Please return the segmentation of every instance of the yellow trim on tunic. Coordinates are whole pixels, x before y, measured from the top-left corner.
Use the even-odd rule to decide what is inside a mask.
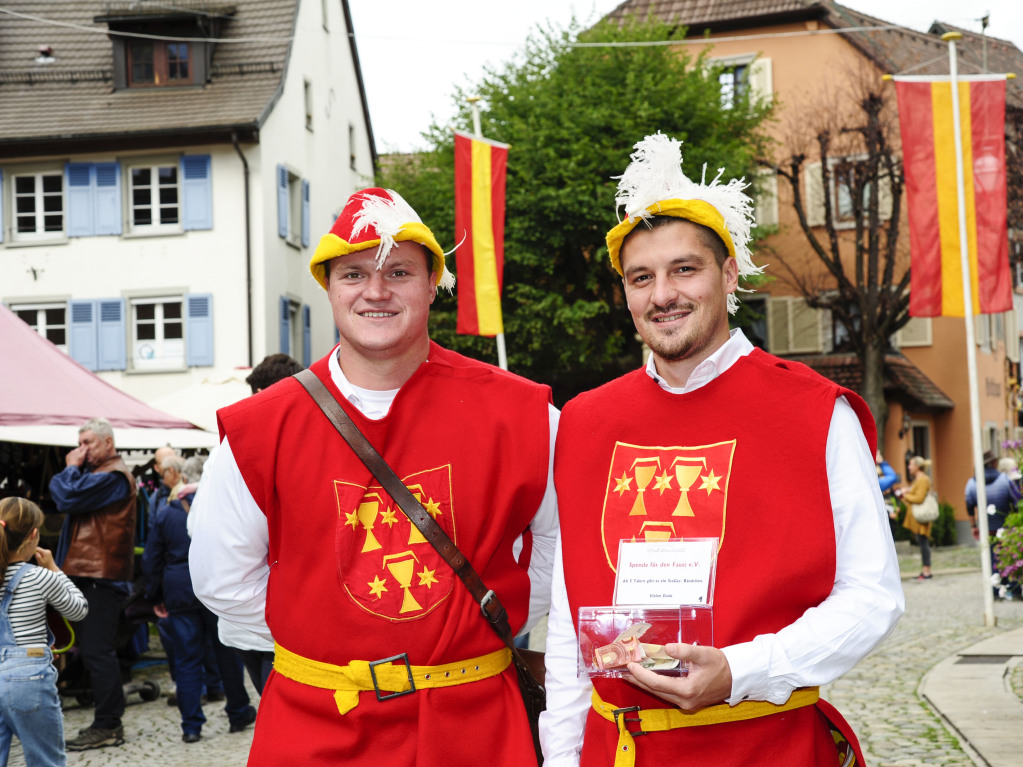
[[[346,667],[306,658],[291,652],[275,643],[274,669],[280,674],[294,681],[310,686],[334,691],[334,698],[340,714],[344,715],[359,704],[359,692],[377,689],[385,693],[410,691],[409,670],[416,689],[448,687],[467,683],[495,676],[504,671],[511,663],[511,651],[506,647],[486,655],[462,661],[433,666],[411,665],[408,669],[402,664],[383,664],[375,666],[371,675],[369,661],[353,660]],[[375,689],[373,681],[373,673],[378,681]]]
[[[631,723],[635,727],[634,732],[659,732],[683,727],[708,725],[753,719],[816,704],[819,698],[819,687],[796,689],[785,704],[778,705],[764,701],[746,701],[734,706],[724,703],[689,712],[676,708],[642,709],[619,714],[617,723],[613,712],[620,707],[602,700],[595,689],[590,700],[594,710],[604,718],[617,726],[619,733],[614,767],[634,767],[636,742],[628,727]]]

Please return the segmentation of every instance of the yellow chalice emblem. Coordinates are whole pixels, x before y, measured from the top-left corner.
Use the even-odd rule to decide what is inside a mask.
[[[403,600],[399,613],[407,613],[423,609],[411,593],[411,584],[417,559],[411,550],[397,554],[385,555],[383,561],[384,565],[398,583],[403,591]]]

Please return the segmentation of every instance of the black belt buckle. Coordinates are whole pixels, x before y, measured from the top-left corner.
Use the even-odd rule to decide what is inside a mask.
[[[650,734],[640,729],[636,731],[629,731],[627,724],[631,722],[641,724],[641,717],[629,718],[624,715],[631,713],[638,713],[641,709],[640,705],[631,707],[614,709],[613,713],[616,729],[620,730],[622,726],[619,723],[619,715],[625,724],[623,728],[634,737]]]
[[[378,660],[369,662],[369,668],[371,675],[377,700],[382,701],[414,693],[416,689],[408,658],[407,653],[401,653],[401,654]],[[404,663],[406,670],[410,686],[410,690],[398,691],[387,694],[382,694],[379,688],[375,671],[375,667],[382,664],[388,664],[395,661],[400,661]]]

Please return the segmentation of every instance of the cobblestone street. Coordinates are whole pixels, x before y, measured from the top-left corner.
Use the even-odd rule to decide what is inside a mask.
[[[925,673],[943,659],[987,637],[1023,625],[1023,603],[996,601],[994,606],[997,628],[983,627],[983,587],[979,570],[979,553],[976,548],[954,547],[933,550],[934,579],[922,582],[904,580],[907,603],[906,614],[891,636],[856,668],[821,693],[848,718],[860,738],[867,764],[873,767],[964,767],[975,764],[956,738],[916,692]],[[904,576],[919,573],[919,552],[900,542],[900,563]]]
[[[983,627],[983,595],[979,572],[979,554],[976,548],[957,547],[934,550],[934,579],[924,582],[904,581],[908,611],[891,637],[854,670],[822,692],[849,720],[859,735],[869,767],[971,767],[975,762],[935,712],[917,694],[921,679],[935,664],[984,638],[1023,626],[1023,602],[995,602],[996,628]],[[208,720],[199,743],[187,745],[182,742],[177,707],[166,706],[166,693],[172,686],[162,665],[137,673],[135,679],[156,678],[164,689],[164,697],[147,704],[133,694],[124,719],[125,745],[68,754],[68,766],[139,767],[231,767],[245,764],[253,729],[231,735],[222,703],[203,706]],[[92,711],[66,699],[65,728],[70,735],[91,722]],[[902,542],[898,546],[904,577],[919,572],[919,553]],[[10,761],[12,767],[24,766],[20,745],[15,740]],[[541,627],[531,635],[532,645],[542,647],[545,631]],[[1020,679],[1022,666],[1016,665],[1013,677]],[[253,703],[259,700],[250,686]]]

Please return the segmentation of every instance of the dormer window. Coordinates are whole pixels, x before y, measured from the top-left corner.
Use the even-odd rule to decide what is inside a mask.
[[[127,57],[128,87],[164,86],[169,85],[185,85],[191,83],[191,45],[186,42],[147,41],[131,41],[127,46]]]
[[[192,86],[202,86],[208,82],[216,42],[236,12],[235,4],[206,0],[200,3],[195,0],[106,0],[104,15],[94,17],[94,22],[107,24],[111,34],[114,88],[118,90]]]

